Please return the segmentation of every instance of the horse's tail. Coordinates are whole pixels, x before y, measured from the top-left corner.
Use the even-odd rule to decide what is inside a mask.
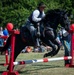
[[[5,45],[2,49],[1,52],[2,52],[6,51],[9,47],[11,43],[11,35],[10,35],[7,40]]]

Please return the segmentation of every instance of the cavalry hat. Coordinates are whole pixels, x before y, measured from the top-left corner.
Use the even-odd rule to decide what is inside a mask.
[[[38,7],[44,7],[45,9],[46,5],[42,2],[38,4]]]

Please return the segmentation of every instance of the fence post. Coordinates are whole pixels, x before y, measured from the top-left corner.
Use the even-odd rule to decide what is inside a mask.
[[[71,54],[72,58],[70,62],[70,67],[74,67],[74,31],[71,35]]]
[[[20,74],[16,71],[13,71],[13,69],[14,63],[13,65],[14,59],[14,54],[15,42],[15,31],[13,29],[11,39],[11,52],[9,65],[9,71],[2,72],[4,73],[1,75],[18,75]]]

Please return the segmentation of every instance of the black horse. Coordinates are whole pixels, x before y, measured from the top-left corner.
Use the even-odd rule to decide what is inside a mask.
[[[70,22],[68,17],[68,13],[64,10],[54,9],[56,10],[49,10],[46,14],[46,15],[42,21],[43,25],[43,27],[41,27],[41,33],[40,40],[47,45],[52,47],[52,51],[48,53],[45,54],[44,57],[51,56],[53,56],[57,54],[60,48],[60,46],[57,40],[56,39],[57,33],[56,35],[56,30],[59,24],[62,26],[68,31],[69,29]],[[26,27],[22,27],[21,30],[21,34],[16,34],[15,36],[16,38],[15,43],[15,47],[14,60],[15,62],[15,60],[20,53],[22,49],[26,47],[27,46],[34,46],[34,44],[31,36],[29,31]],[[2,50],[3,51],[8,50],[6,49],[10,46],[11,34],[8,39],[6,44]],[[55,43],[58,47],[56,50]],[[44,31],[44,35],[43,33]]]
[[[50,52],[45,54],[44,57],[51,56],[53,56],[57,54],[60,48],[60,44],[56,38],[57,36],[57,32],[56,31],[59,24],[63,27],[68,31],[70,30],[70,21],[68,17],[69,15],[70,17],[70,11],[68,12],[64,10],[54,9],[56,10],[49,10],[46,15],[44,19],[43,18],[44,29],[45,27],[45,31],[44,35],[45,33],[45,37],[48,41],[49,39],[50,46],[54,49]],[[55,45],[54,45],[55,43],[58,47],[56,52],[56,49]],[[43,41],[45,42],[44,39]],[[47,44],[48,46],[48,43]],[[53,44],[53,43],[54,43],[54,44]]]

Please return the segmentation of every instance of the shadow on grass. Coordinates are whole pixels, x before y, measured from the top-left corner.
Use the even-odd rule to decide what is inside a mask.
[[[24,71],[17,71],[22,74],[22,73],[27,75],[28,74],[29,75],[31,73],[35,73],[40,70],[48,69],[55,68],[62,68],[64,66],[61,66],[49,65],[38,64],[34,64],[33,63],[32,68],[27,69]]]
[[[0,71],[0,74],[4,72],[5,71]]]
[[[6,71],[0,71],[0,75],[4,74],[2,73]]]
[[[33,64],[29,67],[26,67],[26,69],[24,70],[19,71],[17,70],[19,73],[20,74],[24,74],[29,75],[31,73],[35,73],[40,70],[50,69],[53,68],[53,69],[56,68],[62,68],[63,66],[50,65],[46,64],[48,65],[40,64]],[[0,71],[0,75],[4,72],[5,71]],[[24,68],[26,66],[22,67]]]

